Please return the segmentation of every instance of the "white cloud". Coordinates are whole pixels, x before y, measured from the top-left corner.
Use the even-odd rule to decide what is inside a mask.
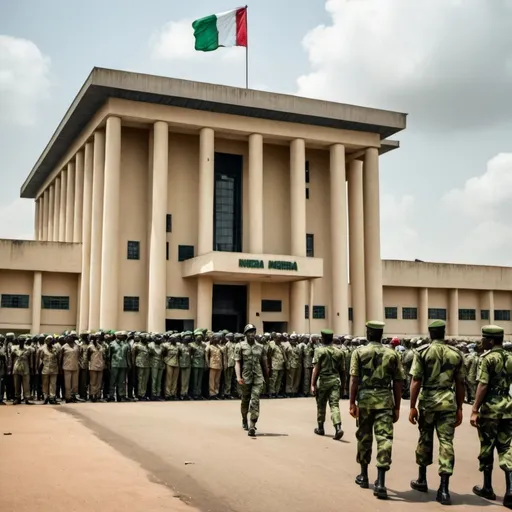
[[[34,202],[26,199],[17,199],[11,203],[6,204],[0,207],[0,238],[7,239],[34,239]]]
[[[439,130],[472,126],[508,119],[512,113],[512,104],[508,99],[512,81],[512,39],[509,34],[512,23],[512,3],[508,0],[429,0],[425,2],[406,0],[326,0],[326,8],[331,17],[331,24],[318,26],[308,33],[303,41],[312,69],[298,79],[298,94],[410,112],[419,123],[432,126]]]
[[[38,102],[47,96],[50,85],[49,73],[50,69],[50,59],[42,53],[35,43],[29,40],[4,35],[0,35],[0,121],[4,123],[14,123],[24,125],[32,125],[35,121]]]

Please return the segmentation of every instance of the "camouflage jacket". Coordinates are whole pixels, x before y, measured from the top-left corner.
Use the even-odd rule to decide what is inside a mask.
[[[287,368],[296,369],[301,368],[302,364],[302,347],[298,344],[294,346],[290,344],[286,350],[287,361],[286,366]]]
[[[130,367],[130,347],[127,342],[123,341],[113,340],[110,345],[110,359],[112,368],[126,368]]]
[[[26,347],[14,346],[12,350],[13,367],[12,371],[13,375],[30,375],[30,362],[32,354],[30,348]],[[54,373],[58,373],[58,366],[56,372]]]
[[[1,377],[7,374],[7,361],[6,350],[5,346],[0,346],[0,377]]]
[[[470,353],[465,356],[465,361],[466,379],[468,383],[473,384],[476,382],[476,371],[478,364],[478,357],[475,353]]]
[[[150,342],[148,345],[150,365],[151,368],[158,369],[164,369],[165,367],[162,354],[162,348],[161,344],[158,344],[154,342]]]
[[[235,349],[236,345],[234,342],[228,341],[225,346],[224,357],[224,367],[226,368],[230,368],[235,366]]]
[[[403,381],[405,377],[399,353],[384,346],[378,342],[371,342],[365,346],[361,346],[352,352],[350,370],[350,375],[359,379],[359,387],[357,400],[359,408],[368,409],[394,409],[394,399],[392,389],[392,385],[394,381]]]
[[[150,368],[150,363],[149,348],[147,344],[140,342],[134,343],[133,349],[135,360],[135,366],[138,368]]]
[[[204,342],[198,342],[194,341],[190,343],[190,348],[192,349],[191,356],[191,367],[196,368],[204,368],[206,365],[205,356],[206,348]]]
[[[59,372],[59,366],[58,362],[59,356],[59,351],[57,347],[53,346],[50,349],[45,343],[39,350],[39,360],[42,365],[42,369],[41,374],[45,375],[58,374]]]
[[[235,361],[240,362],[242,377],[244,380],[245,384],[262,384],[264,381],[264,377],[262,367],[264,356],[263,346],[256,342],[251,345],[245,340],[237,344],[235,355]]]
[[[173,367],[179,367],[179,347],[177,344],[173,344],[169,342],[165,342],[162,346],[164,358],[164,364]]]
[[[271,360],[272,370],[283,370],[285,367],[285,359],[286,361],[284,349],[282,345],[278,345],[272,340],[269,345],[268,354]]]
[[[303,345],[303,350],[302,348],[303,356],[303,367],[308,369],[313,368],[313,362],[314,350],[313,344],[309,342],[310,343],[304,344]]]
[[[512,398],[510,395],[510,386],[512,383],[512,355],[500,347],[496,347],[484,353],[480,359],[477,375],[477,381],[488,386],[486,395],[479,412],[482,417],[494,419],[512,419]]]
[[[319,365],[319,381],[318,386],[319,388],[328,387],[336,383],[341,384],[341,379],[345,372],[345,355],[343,351],[336,349],[333,345],[323,346],[315,349],[313,361],[314,365]]]
[[[180,344],[179,351],[179,364],[180,368],[190,368],[191,366],[191,356],[193,352],[193,350],[189,344],[188,344],[182,343],[184,344]]]

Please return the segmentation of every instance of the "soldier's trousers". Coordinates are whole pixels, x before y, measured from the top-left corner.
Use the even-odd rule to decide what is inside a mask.
[[[5,377],[4,375],[0,375],[0,402],[3,402],[4,400],[5,388]]]
[[[177,388],[179,373],[179,367],[175,367],[167,365],[166,364],[165,387],[165,397],[176,397],[177,393]]]
[[[466,399],[468,403],[472,403],[474,400],[476,392],[476,384],[471,382],[466,381],[465,383],[466,393]]]
[[[225,395],[231,395],[232,393],[233,378],[234,372],[234,367],[227,367],[224,371],[224,377],[225,381],[224,384],[224,391]]]
[[[138,367],[137,372],[138,390],[137,394],[139,398],[146,396],[147,389],[149,378],[150,368],[146,368]]]
[[[56,392],[57,374],[42,374],[42,383],[43,393],[46,399],[56,399]]]
[[[23,398],[28,401],[30,394],[30,374],[24,375],[14,374],[13,377],[14,381],[15,395],[15,400],[21,400],[22,392],[23,387]]]
[[[512,471],[512,454],[510,448],[512,440],[512,419],[494,419],[479,417],[478,430],[480,442],[480,453],[478,458],[480,462],[479,470],[482,471],[487,468],[492,468],[494,459],[494,449],[496,448],[498,455],[500,468],[505,471]]]
[[[89,373],[87,369],[82,369],[82,367],[79,371],[79,395],[81,399],[86,400],[87,398],[88,381]]]
[[[126,380],[127,368],[112,367],[110,371],[110,387],[109,394],[110,398],[116,398],[116,388],[117,390],[117,398],[126,397]]]
[[[96,398],[96,399],[101,398],[101,394],[103,375],[103,370],[97,371],[93,370],[89,370],[90,392],[90,396]]]
[[[279,394],[283,377],[284,370],[276,370],[272,369],[270,380],[269,393],[273,395]]]
[[[181,391],[180,395],[183,397],[185,396],[189,396],[189,389],[190,379],[191,369],[190,367],[188,368],[182,368],[180,369],[181,377]]]
[[[435,412],[420,410],[419,414],[418,425],[420,435],[416,451],[416,463],[420,466],[428,466],[432,464],[433,458],[434,429],[436,430],[439,443],[439,474],[445,474],[452,475],[455,461],[453,443],[455,427],[456,417],[456,411],[439,411]]]
[[[190,392],[193,397],[198,397],[202,395],[202,381],[204,372],[204,368],[191,368],[190,379]]]
[[[373,435],[375,435],[377,446],[376,467],[388,470],[391,464],[391,460],[393,439],[393,411],[390,409],[361,409],[360,407],[356,435],[358,441],[356,461],[360,464],[370,465],[372,454]]]
[[[128,396],[129,398],[133,398],[137,395],[138,389],[138,371],[137,373],[138,368],[137,367],[133,367],[128,370]]]
[[[14,398],[14,381],[13,376],[12,374],[8,374],[4,377],[5,381],[6,391],[7,400],[13,400]]]
[[[241,386],[241,410],[242,418],[247,418],[248,413],[251,423],[255,423],[258,421],[260,409],[260,397],[263,387],[263,383],[259,384],[245,384]]]
[[[317,389],[316,397],[317,409],[317,423],[325,423],[327,403],[329,403],[331,414],[331,418],[333,425],[340,424],[341,422],[341,417],[339,405],[340,397],[340,381],[338,380],[331,383],[323,385],[320,383]]]
[[[103,372],[103,378],[102,383],[103,395],[104,397],[108,397],[110,392],[110,369],[104,369]]]
[[[157,397],[161,396],[161,388],[163,368],[155,368],[151,367],[151,386],[152,394],[151,392],[152,397]]]
[[[311,368],[304,368],[303,371],[303,386],[302,392],[306,395],[310,394],[312,371],[314,370]]]
[[[293,393],[298,393],[299,384],[300,380],[300,368],[288,368],[287,372],[286,393],[290,394]]]
[[[36,397],[37,389],[37,375],[33,373],[30,376],[30,393],[32,398]]]
[[[209,395],[210,397],[218,395],[220,390],[220,382],[222,371],[221,369],[214,369],[210,368],[209,375]]]
[[[76,395],[78,391],[78,379],[79,375],[78,370],[74,371],[70,370],[64,370],[64,391],[65,399],[69,400],[71,397]]]

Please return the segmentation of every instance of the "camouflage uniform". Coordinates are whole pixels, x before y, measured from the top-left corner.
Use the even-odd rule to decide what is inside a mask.
[[[164,362],[166,366],[165,383],[165,399],[175,399],[177,394],[177,388],[179,373],[179,347],[175,342],[167,342],[163,344],[163,350]],[[175,335],[170,335],[173,340],[177,339]]]
[[[28,347],[22,347],[18,345],[13,347],[12,352],[13,370],[12,370],[14,381],[15,395],[15,399],[19,404],[21,401],[22,388],[23,390],[23,397],[26,402],[30,395],[30,363],[32,355],[32,350]]]
[[[180,391],[181,398],[189,398],[189,390],[191,367],[191,353],[192,351],[190,346],[186,341],[179,346],[179,363],[181,378],[181,393]]]
[[[269,394],[275,396],[279,394],[283,377],[285,364],[285,356],[283,347],[274,341],[270,341],[268,352],[271,362],[271,373],[269,387]]]
[[[111,400],[114,400],[116,396],[116,387],[117,389],[117,400],[121,401],[126,398],[126,386],[127,372],[131,362],[130,346],[125,339],[116,339],[110,343],[110,359],[111,363],[110,382],[110,390],[109,395]],[[126,336],[125,332],[123,334],[117,336]]]
[[[232,393],[232,388],[234,371],[235,361],[235,344],[232,340],[228,340],[225,345],[224,350],[224,376],[225,380],[224,385],[224,392],[227,397],[230,397]]]
[[[466,394],[468,403],[472,404],[475,398],[477,381],[476,383],[476,376],[478,365],[478,357],[476,353],[472,352],[473,353],[469,353],[465,356],[466,378]]]
[[[201,338],[197,338],[190,344],[191,354],[191,361],[190,388],[191,394],[194,398],[198,398],[202,397],[202,392],[203,378],[205,373],[206,359],[206,354],[205,356],[206,349],[205,345]]]
[[[138,387],[137,394],[140,401],[146,397],[150,370],[150,360],[148,344],[141,341],[135,344],[133,349],[135,357],[135,366],[137,369],[137,377]]]
[[[410,372],[414,358],[414,351],[410,346],[405,348],[406,349],[402,356],[402,362],[404,373],[405,373],[403,398],[409,398],[410,394],[410,389],[411,379]]]
[[[154,400],[158,400],[161,395],[162,376],[165,365],[163,361],[162,352],[162,347],[159,341],[153,341],[148,344],[151,372],[151,398]]]
[[[303,387],[302,391],[305,396],[310,396],[311,381],[313,366],[314,349],[312,340],[307,340],[303,345]]]
[[[292,335],[292,340],[286,350],[287,360],[286,366],[287,370],[286,392],[289,396],[296,395],[299,387],[302,363],[302,349],[301,345],[297,344],[296,335]]]

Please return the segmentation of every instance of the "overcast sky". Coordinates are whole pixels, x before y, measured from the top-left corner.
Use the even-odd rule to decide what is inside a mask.
[[[498,265],[512,265],[512,36],[512,0],[254,0],[249,7],[250,87],[408,112],[408,130],[398,135],[402,148],[381,158],[381,237],[383,258]],[[205,54],[194,52],[190,22],[196,18],[237,7],[236,0],[87,0],[0,0],[0,238],[31,238],[33,230],[33,202],[19,199],[20,187],[94,65],[239,86],[244,86],[244,50],[238,47]]]

